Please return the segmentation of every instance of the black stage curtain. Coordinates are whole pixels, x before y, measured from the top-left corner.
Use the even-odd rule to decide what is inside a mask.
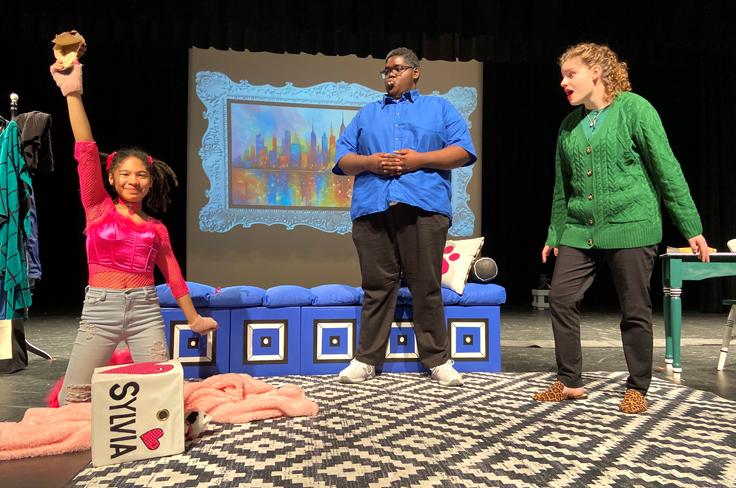
[[[723,249],[727,240],[736,236],[736,171],[733,163],[731,131],[736,105],[733,94],[736,51],[736,3],[730,0],[621,2],[611,5],[587,4],[583,7],[556,0],[505,2],[500,0],[408,1],[331,0],[327,1],[286,0],[261,3],[233,0],[95,2],[91,0],[69,0],[65,2],[12,2],[3,7],[0,28],[4,49],[0,94],[19,92],[22,111],[41,110],[55,115],[53,134],[57,173],[36,178],[44,277],[34,298],[37,307],[59,305],[79,306],[85,275],[82,207],[70,189],[77,188],[72,151],[73,144],[64,105],[46,71],[51,60],[50,41],[54,34],[74,27],[84,34],[91,47],[83,60],[87,65],[85,98],[96,138],[103,150],[136,143],[172,165],[181,183],[165,221],[169,226],[177,256],[184,265],[185,230],[187,53],[189,47],[294,53],[298,52],[383,57],[389,49],[405,44],[427,59],[484,61],[484,201],[482,229],[488,240],[484,252],[499,261],[499,282],[508,288],[509,303],[527,304],[539,273],[551,274],[551,266],[542,266],[539,259],[548,223],[553,177],[553,152],[558,124],[570,109],[561,95],[556,58],[568,45],[585,40],[607,43],[629,62],[634,90],[649,99],[660,113],[704,221],[705,234],[712,246]],[[719,312],[721,296],[736,296],[733,280],[711,280],[686,284],[684,305]],[[608,305],[617,303],[604,274],[589,294],[589,301]],[[684,240],[666,218],[664,244],[684,245]],[[659,267],[651,280],[655,303],[661,303]]]
[[[415,1],[401,0],[282,0],[274,2],[252,2],[241,0],[175,0],[108,2],[89,0],[68,0],[64,2],[10,2],[3,7],[0,28],[3,36],[18,43],[48,38],[50,34],[74,27],[98,43],[105,41],[131,48],[145,46],[172,46],[297,53],[350,54],[379,57],[398,45],[410,45],[420,56],[430,59],[495,61],[504,62],[548,61],[558,54],[559,46],[585,39],[616,40],[617,47],[631,59],[676,63],[700,58],[703,49],[735,50],[736,32],[729,27],[736,11],[736,4],[730,0],[707,0],[697,4],[682,0],[640,2],[624,0],[611,4],[590,3],[576,6],[562,0],[536,0],[513,2],[498,0]]]
[[[172,195],[172,203],[162,220],[167,224],[176,254],[181,264],[185,263],[186,164],[187,142],[188,53],[186,48],[154,46],[146,48],[125,49],[108,41],[90,41],[91,48],[82,59],[85,71],[84,99],[94,136],[101,151],[108,152],[126,146],[138,146],[171,165],[179,178],[179,185]],[[0,93],[4,97],[11,92],[19,93],[19,112],[36,110],[53,114],[52,138],[56,172],[33,177],[39,225],[39,237],[43,276],[34,291],[32,313],[51,308],[80,309],[87,277],[84,230],[84,215],[79,196],[79,182],[73,155],[74,141],[67,115],[66,103],[50,76],[48,69],[53,60],[49,35],[45,35],[42,42],[26,43],[18,49],[6,52],[6,66],[11,68],[0,77]],[[7,102],[0,101],[0,114],[7,118],[9,113]]]

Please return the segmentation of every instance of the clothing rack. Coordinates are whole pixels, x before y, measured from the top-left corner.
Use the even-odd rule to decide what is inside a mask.
[[[18,104],[19,96],[15,93],[11,93],[9,97],[10,97],[10,110],[11,120],[13,120],[17,117],[18,113]]]
[[[10,121],[6,119],[0,115],[0,132],[2,132],[9,123],[9,122],[13,120],[17,117],[18,105],[19,96],[15,93],[10,93]]]
[[[48,352],[36,346],[26,339],[25,342],[27,350],[45,359],[52,360],[53,358]],[[10,113],[11,121],[17,117],[18,113],[18,107],[19,95],[15,93],[11,93],[9,96],[10,100]]]

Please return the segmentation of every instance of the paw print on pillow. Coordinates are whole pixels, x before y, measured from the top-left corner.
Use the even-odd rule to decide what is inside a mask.
[[[473,260],[479,253],[484,241],[483,237],[469,239],[447,240],[444,247],[443,254],[441,283],[443,287],[448,288],[459,294],[463,293]]]
[[[452,244],[444,248],[443,256],[442,269],[442,274],[445,275],[450,268],[450,262],[458,260],[461,256],[459,253],[455,252],[455,248]]]

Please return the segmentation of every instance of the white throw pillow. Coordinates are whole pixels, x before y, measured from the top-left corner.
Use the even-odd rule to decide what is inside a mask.
[[[441,282],[443,287],[448,288],[459,294],[463,293],[469,274],[470,269],[474,260],[479,254],[484,242],[484,237],[459,240],[447,240],[445,246],[442,265],[442,278]]]

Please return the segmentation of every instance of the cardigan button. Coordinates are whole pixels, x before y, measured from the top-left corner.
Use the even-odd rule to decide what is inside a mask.
[[[589,145],[588,145],[585,150],[587,154],[590,154],[592,151],[592,147]]]
[[[592,225],[594,224],[594,220],[593,218],[589,218],[587,221],[588,225]]]
[[[592,176],[593,172],[592,169],[588,169],[587,174],[587,176]]]
[[[587,200],[593,200],[593,194],[591,194],[593,193],[589,194],[587,198],[589,199]]]
[[[593,241],[592,239],[588,239],[587,242],[588,245],[591,246],[593,245]]]

